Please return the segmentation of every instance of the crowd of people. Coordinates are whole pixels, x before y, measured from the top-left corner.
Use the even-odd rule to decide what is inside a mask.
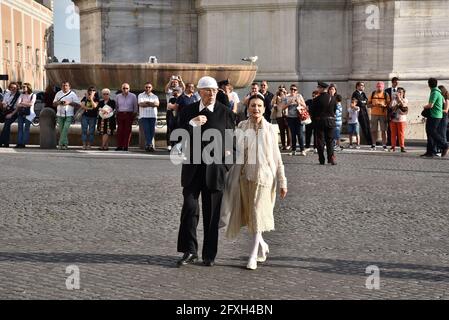
[[[217,100],[235,114],[236,124],[248,118],[248,105],[250,98],[260,93],[264,98],[264,117],[268,122],[277,124],[279,129],[281,150],[289,151],[291,155],[306,156],[308,152],[318,152],[317,119],[304,119],[302,113],[314,114],[314,103],[324,92],[329,95],[333,110],[333,131],[325,136],[332,135],[332,150],[339,151],[344,148],[341,142],[341,134],[344,129],[349,136],[348,148],[360,149],[362,138],[375,151],[379,131],[382,142],[381,150],[406,152],[405,137],[409,104],[405,89],[399,86],[399,78],[393,77],[392,86],[386,89],[384,82],[377,82],[375,91],[369,94],[365,93],[365,82],[358,82],[346,109],[343,105],[345,101],[335,85],[321,83],[312,93],[312,99],[306,100],[296,84],[291,84],[289,90],[282,84],[275,93],[269,92],[269,82],[253,83],[249,92],[241,101],[229,80],[218,81]],[[117,142],[116,151],[128,151],[133,122],[137,119],[145,137],[145,150],[152,153],[155,149],[154,144],[155,129],[160,103],[151,83],[144,84],[143,92],[137,96],[132,92],[128,83],[123,83],[114,100],[111,96],[111,89],[103,88],[100,95],[94,86],[90,87],[82,99],[72,90],[69,82],[64,82],[60,90],[55,93],[49,85],[44,95],[45,105],[55,109],[60,133],[57,147],[62,150],[68,149],[68,132],[75,118],[81,121],[83,149],[87,150],[92,148],[96,131],[101,137],[100,150],[109,150],[109,138],[115,134]],[[35,116],[34,107],[36,97],[30,84],[23,84],[12,82],[5,93],[0,93],[1,106],[0,119],[4,124],[0,137],[0,147],[10,147],[11,124],[17,121],[18,129],[16,148],[24,148],[29,143],[30,133],[30,126]],[[437,79],[429,79],[431,94],[423,115],[427,118],[426,127],[428,141],[427,152],[422,156],[431,157],[447,154],[449,93],[445,86],[438,86]],[[169,80],[165,88],[167,107],[166,115],[167,131],[167,147],[170,151],[177,143],[170,140],[170,135],[178,125],[178,114],[185,107],[199,101],[200,97],[193,83],[185,83],[180,76],[174,75]]]

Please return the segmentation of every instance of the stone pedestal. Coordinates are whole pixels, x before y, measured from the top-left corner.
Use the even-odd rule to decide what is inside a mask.
[[[40,133],[40,148],[45,149],[56,149],[57,142],[56,141],[56,113],[53,109],[49,108],[44,108],[40,113],[39,119]]]

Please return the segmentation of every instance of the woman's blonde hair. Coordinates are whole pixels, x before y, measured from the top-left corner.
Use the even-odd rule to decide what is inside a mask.
[[[104,88],[101,93],[104,94],[105,93],[110,94],[111,93],[110,89],[106,88]]]
[[[27,94],[32,94],[33,90],[32,91],[32,87],[30,83],[24,83],[22,86],[22,88],[26,87]]]

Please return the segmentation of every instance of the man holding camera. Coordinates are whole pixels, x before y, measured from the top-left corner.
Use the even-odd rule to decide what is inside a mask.
[[[4,123],[3,129],[0,136],[0,147],[8,148],[10,139],[10,130],[12,123],[16,122],[17,116],[17,110],[16,105],[18,100],[20,96],[20,93],[18,89],[18,84],[14,82],[11,82],[8,88],[10,90],[5,95],[2,102],[0,103],[2,116]]]
[[[59,127],[60,131],[60,137],[58,147],[61,150],[68,150],[68,132],[74,116],[74,109],[80,107],[80,101],[76,93],[71,90],[70,82],[66,81],[62,83],[62,90],[57,93],[54,99],[53,104],[54,108],[57,108],[57,123]]]
[[[165,88],[167,106],[169,106],[171,98],[172,100],[175,95],[177,100],[186,90],[186,86],[182,79],[180,75],[173,75],[170,79]],[[167,147],[168,151],[171,151],[172,145],[170,142],[170,136],[171,132],[174,128],[173,126],[175,119],[173,112],[173,110],[167,108],[166,116],[167,130]],[[176,102],[171,104],[174,105],[177,103]]]

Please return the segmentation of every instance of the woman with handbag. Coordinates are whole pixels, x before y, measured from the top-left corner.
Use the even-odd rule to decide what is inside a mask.
[[[94,142],[94,137],[98,114],[98,101],[95,95],[97,90],[93,86],[88,88],[88,90],[85,96],[81,101],[81,108],[83,111],[81,119],[82,137],[83,149],[85,150],[90,149]]]
[[[23,90],[18,100],[17,106],[18,108],[18,139],[17,144],[15,148],[25,148],[29,142],[30,134],[30,126],[36,115],[34,111],[34,107],[36,100],[36,96],[33,91],[30,83],[24,83],[22,89]]]
[[[262,237],[262,233],[274,230],[274,221],[273,212],[276,196],[277,183],[279,187],[281,200],[287,195],[287,180],[285,176],[282,158],[277,143],[277,135],[273,127],[264,117],[265,107],[264,103],[265,99],[261,93],[249,97],[248,104],[249,119],[239,123],[237,134],[237,154],[243,158],[243,164],[235,164],[230,170],[226,181],[221,210],[220,226],[226,228],[226,237],[235,238],[243,226],[247,226],[252,238],[252,246],[246,269],[255,270],[258,262],[264,262],[269,252],[269,247]]]
[[[297,154],[296,148],[297,140],[299,140],[300,150],[300,155],[306,156],[305,147],[305,125],[302,124],[300,118],[300,109],[306,109],[306,105],[303,96],[300,94],[298,92],[297,86],[293,84],[290,88],[291,93],[287,95],[284,101],[283,109],[287,111],[287,117],[288,127],[290,128],[292,139],[292,150],[291,155],[293,156]]]
[[[110,94],[110,89],[106,88],[102,90],[102,99],[98,104],[99,114],[97,124],[97,129],[99,133],[102,137],[102,144],[99,150],[105,151],[109,151],[109,137],[113,135],[116,128],[116,120],[115,113],[116,105],[115,101],[111,99]]]
[[[405,133],[407,122],[408,105],[408,101],[404,94],[406,93],[405,89],[400,87],[397,90],[396,98],[392,102],[390,108],[390,118],[391,141],[391,147],[390,151],[394,152],[395,150],[397,140],[399,140],[399,144],[402,152],[406,152],[405,147]]]
[[[279,128],[281,138],[282,150],[285,151],[291,149],[291,135],[290,130],[288,126],[287,119],[287,112],[283,109],[284,99],[286,98],[287,92],[284,86],[280,86],[275,96],[272,101],[273,109],[272,108],[271,119],[276,121]]]

